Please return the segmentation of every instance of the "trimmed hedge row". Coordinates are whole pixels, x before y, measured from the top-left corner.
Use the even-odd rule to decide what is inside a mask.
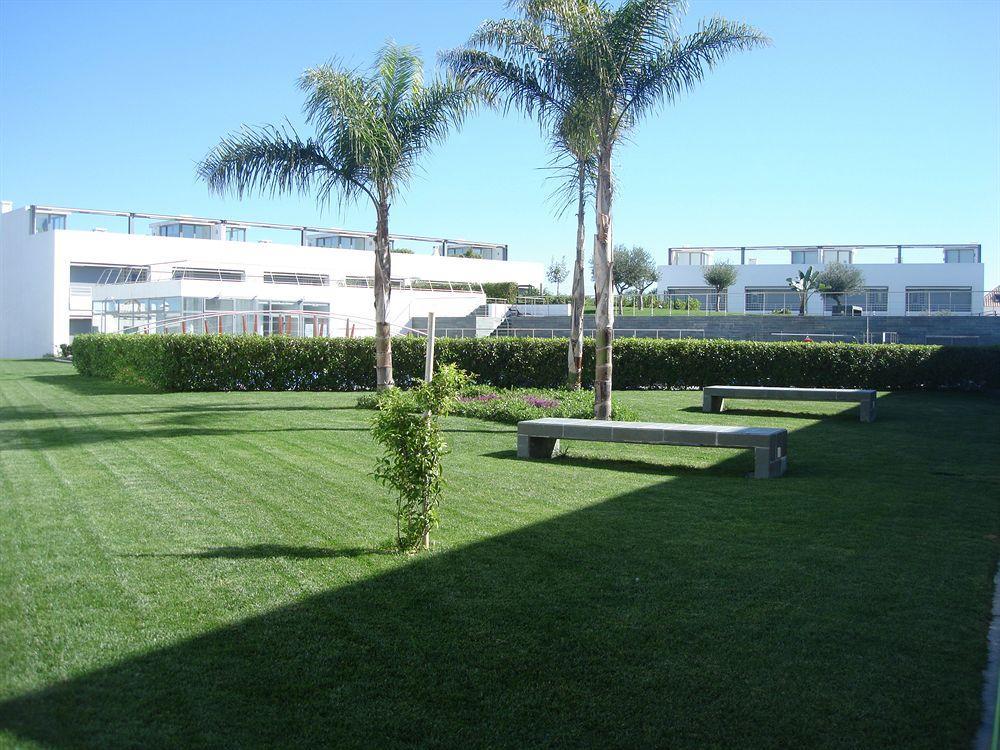
[[[1000,387],[1000,347],[969,347],[701,340],[665,340],[622,338],[614,343],[614,384],[617,389],[679,389],[725,384],[876,388],[882,390],[957,388],[972,389]],[[357,391],[375,388],[374,340],[213,335],[123,335],[89,334],[74,338],[74,365],[80,373],[171,391],[284,390]],[[552,388],[563,385],[566,369],[566,339],[465,338],[437,340],[437,361],[453,363],[475,375],[477,382],[501,388],[518,387]],[[416,337],[393,339],[394,372],[397,383],[405,387],[423,375],[424,340]],[[591,385],[594,366],[594,341],[587,340],[584,355],[584,385]]]

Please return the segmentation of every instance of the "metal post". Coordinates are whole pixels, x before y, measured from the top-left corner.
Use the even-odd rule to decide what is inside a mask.
[[[433,376],[434,364],[435,330],[435,312],[428,312],[427,321],[427,337],[425,355],[425,367],[424,378],[425,382],[430,382]]]
[[[134,223],[135,213],[129,213],[127,220],[127,233],[131,235],[134,233]]]
[[[300,229],[300,246],[307,246],[307,231],[305,226]]]
[[[902,264],[903,260],[902,259],[902,246],[898,244],[897,249],[897,264]]]
[[[747,263],[747,249],[744,247],[740,247],[740,265],[744,267]]]

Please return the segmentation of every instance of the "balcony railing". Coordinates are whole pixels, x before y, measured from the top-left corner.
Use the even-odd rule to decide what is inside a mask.
[[[108,227],[74,226],[69,216],[105,217],[121,221],[119,231],[129,234],[150,233],[152,223],[175,222],[184,224],[219,228],[219,237],[241,236],[240,241],[270,242],[277,238],[279,244],[293,244],[312,247],[310,240],[318,236],[336,235],[374,240],[374,233],[333,227],[304,226],[264,222],[112,210],[49,206],[33,204],[29,206],[29,230],[32,234],[53,229],[73,229],[109,231]],[[506,260],[508,256],[508,244],[462,239],[403,234],[391,234],[389,238],[398,248],[403,243],[430,244],[434,249],[433,255],[449,256],[449,247],[473,247],[494,250]]]
[[[727,262],[737,265],[820,265],[836,261],[855,264],[950,263],[982,263],[981,244],[897,244],[750,246],[676,247],[667,250],[667,265],[687,265],[702,266],[720,262]]]

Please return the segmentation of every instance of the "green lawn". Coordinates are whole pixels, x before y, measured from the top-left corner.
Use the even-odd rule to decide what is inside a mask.
[[[962,393],[883,395],[876,424],[859,424],[855,409],[829,404],[735,403],[747,409],[703,416],[695,392],[622,393],[644,420],[788,426],[790,471],[779,481],[750,480],[750,453],[707,449],[568,443],[568,456],[552,462],[517,461],[513,428],[469,419],[446,420],[451,443],[443,520],[432,552],[407,558],[385,551],[393,529],[390,497],[368,476],[376,453],[351,393],[153,394],[75,375],[70,366],[43,362],[0,362],[0,745],[109,748],[186,746],[491,747],[968,747],[977,727],[985,641],[1000,530],[1000,402]]]

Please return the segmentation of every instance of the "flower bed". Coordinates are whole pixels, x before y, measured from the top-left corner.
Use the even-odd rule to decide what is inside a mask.
[[[465,388],[460,394],[453,414],[515,425],[518,421],[547,417],[581,418],[588,419],[593,417],[593,392],[588,390],[573,391],[562,389],[498,389],[491,386],[479,385]],[[617,420],[634,421],[638,418],[630,409],[613,398],[613,418]],[[357,403],[360,408],[375,409],[377,400],[375,393],[361,395]]]

